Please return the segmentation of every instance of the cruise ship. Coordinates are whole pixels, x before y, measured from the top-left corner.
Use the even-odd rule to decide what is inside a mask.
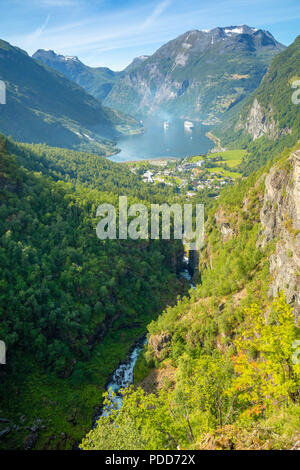
[[[190,129],[194,128],[194,124],[190,121],[185,121],[184,124],[184,126],[186,129]]]

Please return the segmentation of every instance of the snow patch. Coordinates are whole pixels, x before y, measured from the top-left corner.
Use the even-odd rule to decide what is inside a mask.
[[[237,27],[235,28],[226,28],[225,31],[226,34],[243,34],[243,28],[241,27]]]
[[[242,34],[245,32],[245,28],[242,26],[238,26],[236,27],[232,27],[224,28],[224,31],[226,35],[241,34]],[[251,32],[255,32],[259,30],[256,28],[248,28]]]
[[[78,58],[75,56],[60,56],[66,61],[78,61]]]

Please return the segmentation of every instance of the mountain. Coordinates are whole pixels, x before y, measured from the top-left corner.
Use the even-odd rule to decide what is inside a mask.
[[[300,79],[300,35],[291,45],[272,60],[268,70],[261,84],[237,113],[233,113],[222,125],[213,131],[222,142],[223,146],[248,148],[249,157],[244,164],[244,169],[248,173],[265,163],[274,150],[278,152],[282,150],[287,146],[292,147],[300,137],[300,109],[299,104],[293,102],[292,98],[295,93],[296,100],[299,95],[299,84],[295,83]]]
[[[7,95],[6,104],[1,106],[0,123],[0,131],[21,141],[37,143],[43,142],[53,146],[93,150],[105,155],[115,151],[113,139],[121,132],[140,131],[140,124],[132,118],[104,107],[83,89],[64,76],[31,57],[24,51],[4,41],[0,41],[0,79],[5,82]]]
[[[277,42],[269,32],[245,26],[238,27],[217,28],[207,31],[192,30],[165,44],[152,55],[125,72],[114,85],[105,100],[105,104],[137,116],[146,114],[172,116],[195,119],[212,123],[218,122],[227,111],[245,98],[258,87],[271,59],[286,47]]]
[[[146,55],[137,57],[121,72],[116,72],[106,67],[90,67],[84,64],[75,56],[66,56],[59,54],[52,50],[39,49],[31,56],[35,59],[62,73],[86,90],[90,94],[101,101],[105,99],[110,92],[114,85],[124,74],[132,71],[150,57]]]
[[[142,55],[142,56],[137,57],[125,68],[123,72],[127,72],[127,73],[132,71],[150,57],[151,56],[146,55]]]
[[[52,68],[62,73],[86,90],[86,91],[97,99],[102,100],[108,95],[121,73],[119,72],[115,72],[105,67],[95,67],[95,68],[84,65],[76,56],[64,56],[52,50],[47,50],[39,49],[31,56]]]

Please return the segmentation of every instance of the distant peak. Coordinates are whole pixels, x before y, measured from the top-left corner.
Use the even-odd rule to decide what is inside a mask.
[[[133,59],[133,61],[123,70],[128,71],[130,71],[135,67],[138,65],[139,65],[145,61],[151,56],[147,55],[142,55]]]
[[[37,54],[44,54],[46,53],[48,55],[59,56],[59,55],[56,51],[49,49],[38,49],[33,55],[33,56]]]
[[[250,27],[246,25],[238,25],[236,26],[216,27],[217,28],[209,29],[203,29],[199,32],[204,33],[208,33],[206,34],[217,32],[222,32],[229,36],[231,35],[248,34],[254,34],[258,31],[260,31],[258,29],[254,27]],[[189,33],[196,31],[195,29],[194,31],[190,31]]]
[[[34,56],[31,57],[36,58],[43,56],[45,57],[46,56],[62,61],[67,61],[80,62],[80,61],[77,56],[65,56],[56,52],[56,51],[49,49],[39,49],[32,55]]]

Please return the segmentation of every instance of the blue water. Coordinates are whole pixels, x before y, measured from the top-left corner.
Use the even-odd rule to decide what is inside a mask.
[[[120,153],[109,158],[116,162],[133,161],[147,159],[163,158],[167,157],[180,158],[201,154],[205,154],[213,147],[213,143],[204,135],[210,128],[194,121],[194,128],[191,130],[184,128],[184,120],[174,119],[168,121],[169,127],[164,129],[163,120],[157,119],[150,119],[143,122],[145,129],[143,134],[124,137],[120,138],[117,143],[117,147],[121,149]]]

